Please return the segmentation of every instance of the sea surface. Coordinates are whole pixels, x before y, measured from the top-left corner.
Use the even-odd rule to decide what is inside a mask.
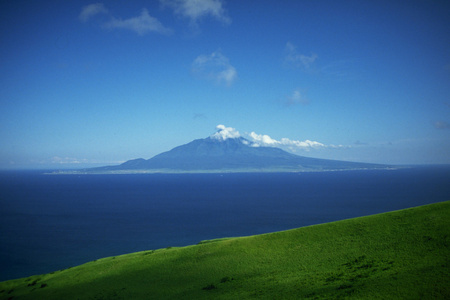
[[[408,168],[393,170],[374,170],[306,173],[194,174],[84,175],[46,175],[41,171],[5,171],[0,173],[0,281],[55,271],[84,263],[99,258],[152,249],[195,244],[206,239],[252,235],[283,230],[450,200],[450,166]]]

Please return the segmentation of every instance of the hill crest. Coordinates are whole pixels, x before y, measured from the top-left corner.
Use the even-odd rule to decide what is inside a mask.
[[[99,259],[79,266],[47,274],[0,282],[0,299],[108,299],[209,299],[213,298],[230,299],[278,298],[287,299],[339,299],[351,297],[358,299],[447,299],[450,295],[448,255],[449,233],[449,222],[450,202],[447,201],[403,210],[272,233],[253,236],[203,241],[196,245],[179,248],[170,247]]]

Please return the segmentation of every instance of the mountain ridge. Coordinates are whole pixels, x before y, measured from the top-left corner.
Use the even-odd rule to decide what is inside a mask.
[[[196,139],[186,144],[178,146],[168,151],[160,153],[149,159],[140,158],[129,160],[119,165],[84,169],[83,171],[89,173],[157,173],[226,172],[293,172],[316,171],[348,170],[359,169],[377,169],[390,167],[386,165],[313,158],[293,154],[279,148],[259,146],[240,136],[236,137],[223,137],[213,135],[203,139]]]

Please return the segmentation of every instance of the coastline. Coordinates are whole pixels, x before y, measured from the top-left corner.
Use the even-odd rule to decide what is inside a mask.
[[[242,173],[303,173],[326,172],[360,171],[369,170],[396,170],[400,169],[413,168],[413,166],[385,166],[387,167],[371,168],[357,168],[335,169],[224,169],[202,170],[191,170],[157,169],[127,170],[108,170],[104,171],[86,170],[60,170],[43,173],[46,175],[97,175],[140,174],[219,174]]]

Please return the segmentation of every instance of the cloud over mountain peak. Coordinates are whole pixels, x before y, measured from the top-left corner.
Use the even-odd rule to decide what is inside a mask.
[[[218,125],[216,126],[217,132],[211,135],[210,138],[211,138],[219,140],[225,140],[229,138],[237,138],[241,137],[240,133],[236,129],[231,127],[227,127],[224,125]]]
[[[221,124],[216,126],[216,132],[209,137],[220,141],[224,141],[230,139],[240,138],[242,143],[251,147],[271,147],[280,148],[289,152],[305,151],[309,151],[314,149],[333,148],[341,148],[346,146],[340,145],[327,145],[318,141],[314,141],[307,139],[303,141],[299,140],[292,140],[288,138],[282,138],[278,140],[273,138],[268,135],[264,134],[258,134],[252,131],[252,132],[241,135],[238,130],[232,127],[227,127]]]

